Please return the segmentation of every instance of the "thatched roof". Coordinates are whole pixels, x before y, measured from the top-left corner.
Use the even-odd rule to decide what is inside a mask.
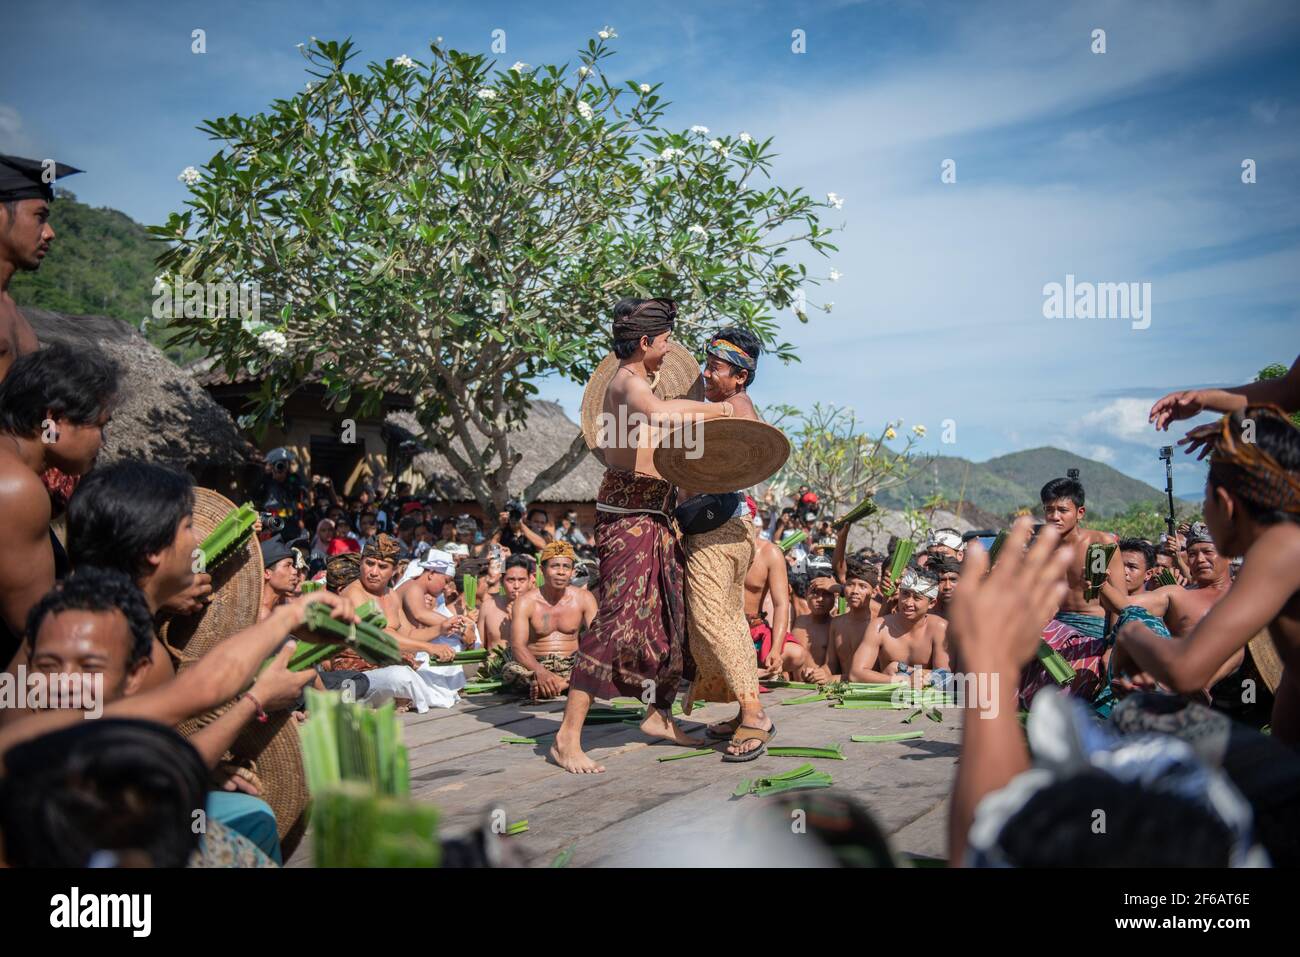
[[[232,474],[245,464],[247,445],[231,418],[190,375],[172,363],[165,355],[125,322],[102,316],[72,316],[39,309],[22,309],[42,343],[60,342],[75,346],[93,343],[119,363],[122,371],[121,389],[99,461],[104,464],[125,458],[141,459],[186,470],[198,478],[218,474]]]
[[[578,425],[568,418],[557,403],[539,400],[531,403],[526,428],[511,434],[511,446],[523,456],[513,471],[510,481],[510,494],[519,494],[542,471],[551,465],[563,454],[579,431]],[[539,495],[535,500],[543,502],[594,502],[605,468],[587,452],[572,471]],[[414,469],[426,479],[431,487],[451,501],[471,501],[473,497],[468,488],[443,456],[434,452],[425,452],[415,457]],[[420,437],[424,433],[412,414],[395,411],[386,420]],[[463,448],[458,439],[453,446],[463,455]],[[494,457],[492,468],[498,463]]]

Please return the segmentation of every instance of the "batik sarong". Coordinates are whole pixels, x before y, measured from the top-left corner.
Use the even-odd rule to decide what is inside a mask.
[[[683,557],[669,523],[674,496],[672,486],[663,480],[615,468],[607,468],[598,495],[595,534],[598,563],[598,613],[591,627],[582,633],[569,687],[599,698],[629,696],[644,700],[647,690],[657,708],[670,709],[682,677],[694,676],[684,645],[685,615],[682,593]]]
[[[535,672],[518,661],[507,651],[500,673],[503,690],[531,698],[537,677]],[[535,656],[537,661],[548,671],[565,680],[570,678],[577,653],[566,654],[550,653]]]
[[[755,527],[744,517],[734,517],[712,531],[685,536],[687,628],[691,654],[699,671],[683,709],[688,715],[695,701],[722,702],[756,700],[759,693],[753,640],[744,607],[744,580],[755,553]]]

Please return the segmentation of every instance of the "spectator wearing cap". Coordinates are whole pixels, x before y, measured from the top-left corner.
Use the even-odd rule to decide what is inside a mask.
[[[276,606],[286,603],[298,594],[302,579],[298,565],[299,556],[293,547],[277,536],[260,543],[263,563],[263,580],[258,621],[266,619]]]

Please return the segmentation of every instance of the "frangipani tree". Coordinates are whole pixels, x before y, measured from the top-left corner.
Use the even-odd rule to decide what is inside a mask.
[[[781,496],[803,484],[807,484],[818,494],[822,507],[822,516],[829,519],[842,515],[868,495],[905,484],[916,468],[924,466],[928,458],[919,461],[913,453],[914,446],[925,434],[925,426],[915,425],[906,435],[899,449],[885,444],[897,440],[902,421],[887,421],[876,436],[860,431],[855,412],[848,408],[817,403],[809,411],[783,405],[765,408],[764,417],[770,423],[784,429],[792,445],[791,456],[772,482]],[[867,518],[862,524],[876,528],[880,519]]]
[[[513,435],[524,426],[536,379],[553,371],[583,383],[606,352],[612,303],[626,296],[668,296],[681,304],[676,338],[697,351],[708,332],[722,324],[741,323],[759,335],[772,356],[795,359],[791,344],[777,341],[775,311],[792,306],[805,322],[807,288],[818,283],[791,253],[834,251],[818,215],[843,200],[816,201],[800,190],[771,184],[772,141],[712,134],[703,126],[676,133],[659,126],[666,106],[656,84],[612,81],[605,69],[614,32],[606,29],[580,52],[578,65],[498,68],[484,57],[430,45],[427,63],[403,56],[352,72],[353,43],[315,40],[303,50],[313,79],[305,91],[257,115],[216,118],[201,125],[223,148],[191,177],[188,207],[151,232],[172,245],[158,262],[178,280],[259,283],[262,322],[208,314],[173,318],[181,341],[199,344],[231,370],[252,365],[264,374],[257,416],[270,422],[284,396],[310,376],[323,383],[337,404],[358,398],[374,404],[384,389],[412,394],[429,442],[450,461],[484,508],[500,509],[512,492],[530,499],[577,464],[584,450],[580,433],[525,490],[512,487]]]

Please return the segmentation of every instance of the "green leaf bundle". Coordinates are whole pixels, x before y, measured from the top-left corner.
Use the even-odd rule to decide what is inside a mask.
[[[1083,594],[1086,600],[1094,600],[1100,595],[1101,589],[1107,578],[1107,570],[1112,557],[1117,549],[1117,543],[1090,544],[1085,551],[1085,559],[1084,576],[1086,583]]]
[[[1075,679],[1076,673],[1067,660],[1062,656],[1045,641],[1040,641],[1036,654],[1037,660],[1042,664],[1052,678],[1060,685],[1067,685]]]
[[[342,782],[355,782],[369,787],[374,794],[389,796],[404,796],[409,793],[409,768],[407,752],[402,742],[401,725],[392,702],[378,709],[356,702],[346,702],[338,695],[307,689],[309,717],[299,730],[309,789],[313,795],[322,793]]]
[[[989,549],[988,555],[990,568],[996,563],[998,556],[1006,541],[1008,536],[1008,531],[1004,529],[999,531]]]
[[[381,629],[386,629],[388,622],[379,605],[373,600],[368,600],[354,610],[358,619]]]
[[[787,552],[796,545],[806,540],[808,534],[803,530],[797,530],[784,538],[779,544],[779,546],[782,552]]]
[[[901,540],[897,544],[889,565],[889,571],[891,579],[889,590],[882,593],[887,597],[891,597],[896,593],[900,578],[916,550],[916,544],[910,540]]]
[[[1177,585],[1177,581],[1171,570],[1167,567],[1161,566],[1155,577],[1161,586]]]
[[[733,796],[738,797],[749,795],[765,796],[787,791],[830,787],[834,784],[830,774],[816,771],[812,764],[805,764],[790,771],[751,780],[742,781],[733,792]]]
[[[247,541],[258,518],[258,514],[251,504],[246,502],[223,517],[217,525],[203,540],[199,546],[202,559],[202,571],[209,572],[236,552],[238,548]]]
[[[467,573],[462,577],[462,593],[465,599],[465,607],[469,610],[475,610],[477,606],[477,599],[478,577]]]
[[[433,868],[441,864],[441,845],[438,834],[440,814],[435,806],[397,797],[379,795],[358,782],[341,782],[313,795],[311,830],[313,864],[317,867],[412,867]]]
[[[870,495],[842,517],[832,524],[832,528],[836,530],[877,513],[879,508]]]
[[[401,664],[402,658],[395,639],[377,626],[361,621],[346,624],[330,616],[330,607],[322,603],[314,603],[307,606],[305,613],[305,628],[315,636],[319,642],[346,645],[369,662],[379,666]]]

